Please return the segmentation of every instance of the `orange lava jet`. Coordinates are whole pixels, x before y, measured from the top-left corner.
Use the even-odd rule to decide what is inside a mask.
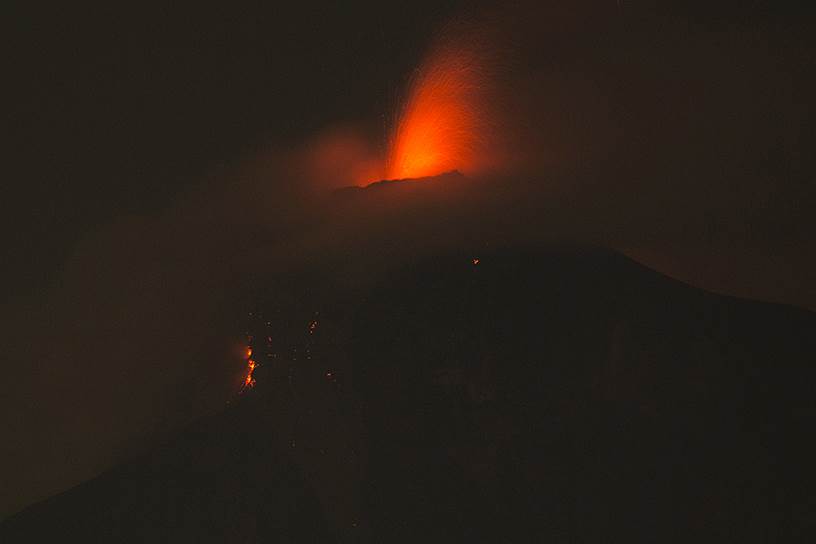
[[[487,107],[488,61],[476,49],[449,43],[436,48],[416,75],[400,114],[391,142],[387,165],[388,179],[399,179],[431,176],[454,170],[468,173],[486,166],[489,159],[486,138],[490,133],[491,117]]]

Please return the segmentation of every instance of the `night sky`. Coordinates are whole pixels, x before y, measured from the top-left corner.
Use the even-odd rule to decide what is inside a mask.
[[[124,9],[115,5],[40,7],[21,2],[3,8],[5,48],[12,60],[4,75],[7,144],[0,201],[3,246],[0,381],[0,515],[4,516],[94,476],[201,415],[219,410],[240,385],[242,369],[231,362],[240,337],[239,320],[256,290],[273,286],[278,275],[309,267],[331,269],[352,283],[393,263],[472,241],[475,232],[496,244],[565,242],[609,247],[667,275],[717,293],[816,309],[814,226],[816,119],[812,12],[786,2],[670,2],[659,9],[638,1],[581,2],[568,8],[534,2],[482,3],[437,0],[401,3],[257,4],[211,10],[201,6]],[[477,182],[454,181],[445,189],[408,190],[346,206],[331,199],[334,188],[361,183],[350,171],[386,155],[402,101],[440,36],[491,56],[482,94],[495,121],[478,141],[514,167],[469,172],[467,164],[455,167]]]

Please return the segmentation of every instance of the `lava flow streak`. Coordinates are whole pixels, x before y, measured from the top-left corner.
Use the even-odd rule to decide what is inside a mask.
[[[253,353],[252,348],[248,346],[245,353],[246,357],[247,365],[247,374],[244,380],[242,388],[242,392],[255,386],[256,381],[254,377],[254,372],[257,366],[257,364],[252,357]]]

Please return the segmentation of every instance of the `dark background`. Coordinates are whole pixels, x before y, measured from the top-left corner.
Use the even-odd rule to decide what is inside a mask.
[[[243,308],[234,291],[264,277],[239,270],[219,275],[223,253],[242,252],[242,263],[262,261],[253,240],[236,249],[233,240],[258,230],[304,261],[314,257],[298,233],[313,217],[284,195],[263,193],[264,172],[247,185],[210,179],[212,171],[227,171],[268,148],[297,148],[319,130],[336,123],[356,123],[384,149],[399,99],[434,34],[451,18],[480,16],[483,5],[435,1],[402,3],[341,3],[316,6],[262,3],[212,10],[199,6],[126,9],[116,6],[34,7],[21,2],[3,7],[5,49],[9,62],[3,75],[6,145],[0,209],[3,254],[0,298],[4,303],[3,420],[3,468],[13,508],[87,479],[151,440],[157,426],[164,432],[201,413],[200,406],[175,389],[195,374],[219,381],[228,363],[212,349],[207,363],[198,356],[212,346],[188,341],[235,333],[224,314]],[[525,105],[524,120],[546,135],[532,144],[533,153],[552,149],[571,159],[556,166],[558,179],[576,185],[547,204],[549,215],[534,225],[591,234],[592,242],[615,242],[641,261],[695,284],[729,293],[815,308],[813,232],[815,115],[811,9],[784,2],[677,2],[656,6],[623,0],[581,3],[571,11],[521,2],[498,8],[522,13],[514,75],[530,76],[503,82]],[[220,198],[234,186],[241,199],[274,203],[248,209],[247,226],[233,220],[219,240]],[[638,138],[618,140],[611,154],[605,137],[636,128]],[[209,406],[220,405],[225,391],[204,391]],[[361,214],[359,232],[379,218]],[[297,229],[281,218],[289,205]],[[202,201],[178,203],[188,193]],[[62,460],[63,441],[72,444]]]

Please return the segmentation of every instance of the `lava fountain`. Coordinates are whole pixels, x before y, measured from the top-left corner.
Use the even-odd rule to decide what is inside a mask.
[[[490,62],[478,46],[465,46],[449,41],[435,48],[417,71],[411,83],[407,97],[398,113],[396,126],[391,138],[386,167],[388,179],[397,179],[427,177],[454,170],[469,173],[493,166],[497,157],[492,153],[493,117],[489,108]]]

